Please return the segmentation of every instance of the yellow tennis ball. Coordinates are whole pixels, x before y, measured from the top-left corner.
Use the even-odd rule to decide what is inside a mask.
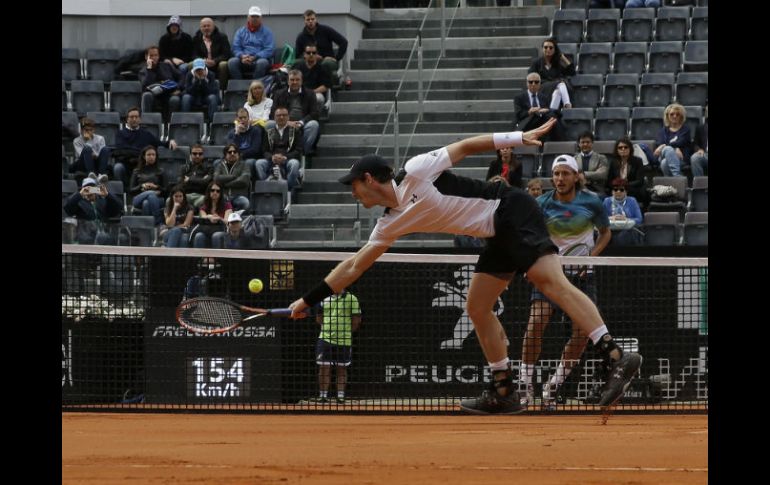
[[[261,280],[256,278],[251,280],[250,281],[248,285],[249,289],[252,293],[257,293],[261,292],[263,288],[263,284]]]

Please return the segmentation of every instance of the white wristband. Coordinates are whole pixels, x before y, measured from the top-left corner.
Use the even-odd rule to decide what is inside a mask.
[[[523,132],[519,131],[514,132],[498,133],[493,133],[493,140],[495,148],[496,149],[522,145],[523,143]]]

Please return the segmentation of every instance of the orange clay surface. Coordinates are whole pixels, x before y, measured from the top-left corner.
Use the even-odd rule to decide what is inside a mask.
[[[708,477],[708,417],[704,415],[613,415],[603,427],[599,416],[477,416],[287,415],[75,413],[62,413],[62,484],[256,484],[388,484],[531,484],[546,485],[625,484],[706,484]]]

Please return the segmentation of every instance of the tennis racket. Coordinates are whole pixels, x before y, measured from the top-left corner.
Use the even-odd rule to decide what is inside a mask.
[[[224,333],[250,320],[271,315],[278,316],[291,316],[291,309],[285,308],[270,309],[247,307],[225,299],[210,297],[199,297],[185,300],[177,307],[176,318],[180,325],[196,333],[211,334]]]
[[[562,254],[562,256],[590,256],[590,249],[586,243],[576,243],[565,250]],[[566,275],[580,275],[587,270],[587,265],[567,265],[564,269]]]

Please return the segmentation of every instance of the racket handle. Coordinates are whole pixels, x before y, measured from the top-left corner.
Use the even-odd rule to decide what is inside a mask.
[[[268,313],[269,315],[280,316],[290,316],[292,312],[292,310],[288,308],[276,308],[274,309],[270,309]]]

